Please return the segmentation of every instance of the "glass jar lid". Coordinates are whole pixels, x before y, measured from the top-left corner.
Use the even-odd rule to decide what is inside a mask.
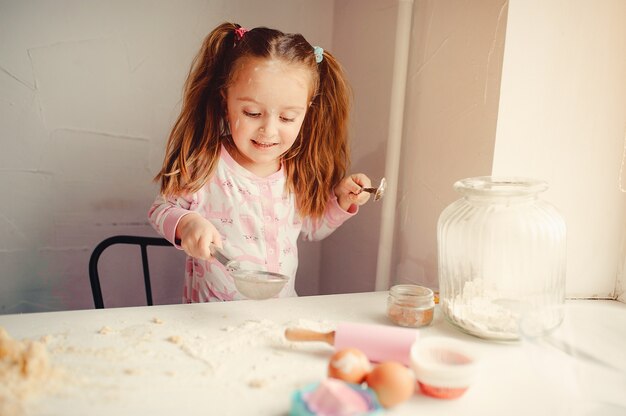
[[[502,177],[482,176],[463,179],[458,181],[454,185],[454,189],[463,195],[474,196],[499,196],[503,197],[531,195],[537,194],[548,189],[548,184],[544,181],[530,178],[516,177]]]

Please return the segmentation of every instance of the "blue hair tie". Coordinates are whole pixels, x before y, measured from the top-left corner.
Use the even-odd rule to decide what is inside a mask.
[[[322,62],[323,58],[324,49],[318,46],[314,46],[314,52],[316,60],[316,64],[317,62],[318,64]]]

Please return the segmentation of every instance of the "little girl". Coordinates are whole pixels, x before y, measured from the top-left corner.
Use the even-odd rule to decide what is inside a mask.
[[[211,257],[209,246],[212,242],[247,268],[280,273],[292,277],[278,296],[295,296],[294,281],[298,262],[297,239],[301,231],[307,240],[318,240],[327,236],[353,215],[371,196],[361,188],[371,186],[371,180],[364,174],[355,174],[345,177],[349,154],[347,135],[350,104],[349,88],[340,65],[329,52],[312,46],[299,34],[286,34],[276,30],[260,27],[248,31],[236,24],[223,23],[208,35],[193,63],[185,85],[181,112],[170,134],[163,166],[155,180],[160,181],[161,192],[148,212],[151,224],[163,236],[187,253],[183,301],[190,302],[242,299],[231,277],[222,265]]]

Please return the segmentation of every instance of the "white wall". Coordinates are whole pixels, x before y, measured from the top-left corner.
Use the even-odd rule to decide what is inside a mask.
[[[451,0],[417,0],[415,4],[406,99],[404,135],[396,216],[396,235],[394,249],[397,267],[391,269],[391,283],[412,282],[433,287],[438,287],[436,226],[440,212],[451,202],[459,197],[452,189],[452,184],[457,180],[465,177],[489,174],[491,170],[498,106],[500,79],[507,15],[507,0],[495,0],[463,3]]]
[[[495,175],[511,174],[537,177],[548,181],[550,188],[543,197],[558,207],[566,219],[568,230],[567,296],[615,297],[616,281],[620,275],[625,255],[623,243],[626,220],[626,197],[619,185],[623,155],[626,130],[626,2],[619,0],[514,0],[509,2],[509,11],[493,169]]]
[[[88,259],[92,249],[102,239],[115,234],[156,235],[147,222],[146,213],[158,189],[150,181],[160,168],[167,136],[178,110],[183,83],[192,59],[205,35],[216,25],[227,20],[251,27],[262,25],[304,34],[310,42],[332,49],[334,2],[297,0],[171,1],[21,1],[0,0],[0,192],[0,313],[86,308],[93,307],[87,272]],[[182,288],[182,255],[167,249],[158,249],[154,267],[157,303],[180,302]],[[312,244],[302,248],[302,277],[297,280],[301,293],[317,293],[320,245]],[[104,264],[104,269],[118,276],[113,285],[125,288],[130,284],[124,280],[139,266],[129,263],[127,254],[118,266]],[[119,300],[111,305],[142,303],[140,282],[115,295]],[[103,257],[106,263],[125,250]]]

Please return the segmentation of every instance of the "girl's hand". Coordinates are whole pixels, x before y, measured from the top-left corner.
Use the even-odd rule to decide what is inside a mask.
[[[334,192],[337,197],[340,207],[346,211],[352,213],[356,211],[356,206],[365,204],[370,199],[370,194],[366,192],[361,191],[363,187],[371,187],[371,180],[365,174],[357,173],[358,174],[353,174],[345,178],[335,187]]]
[[[212,243],[221,248],[222,246],[221,236],[213,224],[208,220],[195,213],[191,213],[182,217],[179,222],[176,229],[176,237],[182,240],[180,244],[184,251],[190,256],[195,258],[207,260],[211,258],[210,245]]]

